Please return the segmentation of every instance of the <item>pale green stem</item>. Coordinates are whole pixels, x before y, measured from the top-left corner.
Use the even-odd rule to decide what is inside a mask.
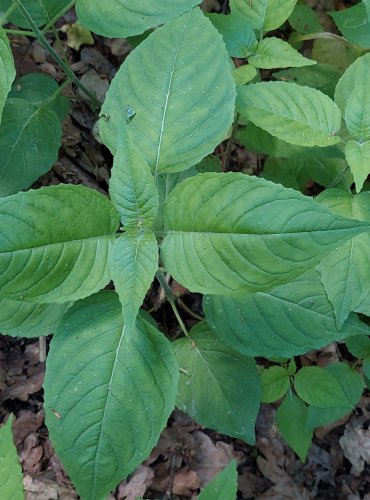
[[[42,29],[43,34],[47,33],[61,16],[66,12],[67,12],[73,7],[76,2],[76,0],[72,0],[67,6],[62,9],[64,10],[59,11],[57,15],[55,15],[43,29],[43,31]]]
[[[29,36],[36,37],[36,35],[31,31],[24,30],[8,29],[4,29],[4,31],[8,34],[12,35],[25,36]]]
[[[17,6],[13,4],[0,18],[0,26],[1,26],[8,21],[8,17],[17,9]]]

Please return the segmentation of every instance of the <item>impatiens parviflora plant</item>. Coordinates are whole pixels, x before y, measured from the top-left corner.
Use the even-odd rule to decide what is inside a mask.
[[[102,499],[150,454],[175,404],[201,424],[254,445],[254,426],[260,403],[283,400],[276,413],[280,433],[304,461],[315,427],[342,416],[353,408],[362,393],[363,378],[345,363],[298,369],[292,357],[343,339],[351,352],[358,351],[367,378],[369,327],[358,318],[356,311],[370,316],[367,245],[370,227],[368,192],[359,193],[370,170],[366,162],[367,129],[370,125],[365,81],[370,62],[368,54],[358,58],[339,79],[338,70],[322,63],[311,80],[309,70],[317,66],[285,41],[265,35],[289,19],[293,28],[301,29],[294,13],[296,0],[231,0],[231,15],[203,15],[195,0],[157,1],[155,13],[150,0],[140,0],[134,13],[128,0],[113,3],[77,0],[77,13],[81,22],[97,33],[110,37],[138,35],[165,22],[145,38],[124,62],[112,82],[100,114],[100,135],[115,157],[109,189],[110,200],[84,186],[60,185],[14,194],[29,185],[42,171],[29,172],[38,162],[48,168],[38,156],[44,151],[39,143],[47,134],[42,146],[57,151],[60,122],[66,114],[66,103],[55,83],[40,76],[25,77],[13,86],[14,66],[5,32],[1,30],[0,59],[7,72],[0,72],[0,103],[8,117],[0,126],[0,141],[6,158],[0,166],[0,325],[4,334],[34,337],[55,332],[48,357],[44,388],[46,421],[54,446],[82,499]],[[163,285],[163,269],[191,291],[203,293],[204,319],[171,344],[140,307],[156,274]],[[243,124],[237,137],[252,150],[269,154],[263,179],[240,173],[216,173],[213,160],[204,161],[237,124],[239,115]],[[9,2],[0,0],[0,8],[9,10],[9,20],[23,28],[47,27],[71,2],[44,1],[45,10],[30,1]],[[294,82],[282,81],[260,82],[259,69],[294,67]],[[314,201],[299,192],[311,177],[328,189]],[[8,120],[18,117],[30,126],[27,134],[12,135]],[[279,365],[258,370],[253,357],[284,358]],[[229,56],[248,59],[248,65],[234,69]],[[236,498],[232,484],[222,498]],[[101,291],[112,280],[116,291]],[[38,141],[29,153],[30,137]],[[358,195],[349,190],[354,179]],[[19,175],[26,166],[30,177]],[[216,498],[216,489],[205,498]],[[256,84],[240,85],[255,78]],[[19,16],[26,11],[32,18]]]

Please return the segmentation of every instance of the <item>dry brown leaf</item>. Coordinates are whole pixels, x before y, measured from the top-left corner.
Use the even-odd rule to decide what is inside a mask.
[[[127,482],[121,483],[118,488],[117,500],[136,500],[137,497],[142,497],[150,485],[154,477],[154,471],[149,467],[141,465],[138,468]]]
[[[353,416],[345,428],[344,435],[340,438],[339,443],[345,456],[352,464],[351,473],[356,476],[359,476],[363,471],[365,464],[370,464],[370,429],[363,428],[363,424],[369,417],[365,415],[360,417]]]
[[[271,481],[274,485],[257,498],[268,500],[272,499],[277,500],[309,500],[310,498],[309,492],[304,488],[296,484],[294,480],[284,469],[274,462],[266,460],[261,457],[257,457],[257,465],[261,473]]]

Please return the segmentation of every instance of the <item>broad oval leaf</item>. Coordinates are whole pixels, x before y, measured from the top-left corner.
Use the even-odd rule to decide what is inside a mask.
[[[0,25],[0,124],[3,110],[7,96],[10,90],[16,74],[12,52],[10,46],[9,41],[5,32]]]
[[[47,360],[46,376],[44,385],[46,420],[52,442],[68,473],[81,496],[90,500],[99,500],[106,497],[111,490],[147,457],[156,443],[174,406],[177,391],[178,369],[172,347],[168,340],[152,326],[140,320],[132,331],[124,333],[120,302],[114,292],[101,292],[76,304],[67,314],[53,338]]]
[[[154,2],[151,0],[135,0],[134,5],[132,0],[121,0],[102,2],[98,0],[78,0],[76,7],[78,17],[81,23],[94,32],[107,37],[115,37],[124,38],[140,34],[149,29],[165,23],[172,19],[190,10],[201,2],[201,0],[158,0]]]
[[[267,31],[271,31],[280,27],[288,18],[292,12],[297,1],[298,0],[231,0],[230,4],[232,12],[241,12],[252,28]]]
[[[13,336],[20,336],[28,338],[38,337],[44,335],[49,335],[53,333],[56,326],[63,315],[72,303],[56,304],[38,304],[22,301],[14,301],[6,299],[0,299],[0,330],[1,334]]]
[[[334,215],[329,211],[302,194],[259,178],[237,173],[205,173],[189,178],[177,186],[167,198],[164,210],[166,236],[162,244],[162,257],[168,272],[191,291],[216,294],[232,294],[268,290],[301,274],[312,266],[337,246],[356,235],[369,230],[369,224],[342,218]]]
[[[255,423],[260,404],[260,383],[255,361],[234,351],[220,342],[213,334],[206,322],[200,322],[190,331],[191,341],[187,338],[175,340],[174,347],[180,370],[180,376],[178,396],[176,405],[200,424],[230,436],[242,439],[250,444],[255,444]]]
[[[110,273],[108,263],[108,252],[119,224],[118,215],[108,199],[95,191],[81,186],[69,185],[59,185],[26,192],[0,199],[0,226],[2,230],[0,234],[0,297],[15,300],[27,300],[40,303],[57,302],[64,302],[85,297],[104,287],[110,281]]]
[[[341,140],[338,136],[341,125],[341,114],[339,108],[328,96],[317,90],[292,83],[280,82],[262,82],[238,88],[237,109],[242,116],[273,135],[289,143],[307,147],[317,146],[324,147],[336,144]]]
[[[351,172],[353,175],[356,187],[356,191],[357,193],[361,191],[362,187],[370,172],[370,141],[362,142],[354,140],[349,140],[346,144],[345,149],[346,159],[350,167]]]
[[[1,499],[22,500],[25,498],[23,487],[23,480],[22,469],[20,465],[16,447],[14,443],[12,431],[12,423],[13,419],[11,415],[6,424],[0,428],[0,495]]]
[[[333,311],[318,274],[314,271],[309,271],[298,279],[274,289],[268,293],[258,293],[236,298],[229,297],[205,296],[203,304],[204,312],[214,334],[223,342],[245,355],[271,357],[281,356],[286,357],[302,354],[312,349],[316,349],[335,341],[352,335],[369,334],[369,327],[358,319],[356,315],[351,315],[341,329],[337,328]]]
[[[284,396],[288,390],[290,384],[289,373],[287,369],[281,366],[273,366],[263,370],[260,376],[261,377],[262,393],[261,401],[265,403],[271,403],[276,401]]]
[[[334,99],[336,103],[342,111],[344,117],[348,103],[351,97],[352,96],[357,93],[358,89],[363,87],[370,78],[370,54],[365,54],[365,55],[356,59],[346,70],[338,82],[335,91]]]
[[[220,473],[209,483],[206,486],[201,492],[198,497],[198,500],[235,500],[236,498],[238,486],[237,482],[238,476],[236,465],[236,461],[232,460],[226,468]]]
[[[9,98],[6,102],[3,112],[3,117],[0,127],[0,196],[7,196],[30,186],[40,176],[49,170],[57,158],[58,151],[61,144],[61,126],[58,118],[54,111],[41,107],[37,107],[23,99]]]
[[[210,14],[207,16],[211,21],[212,23],[221,34],[223,37],[224,42],[230,56],[234,57],[243,58],[247,57],[250,53],[252,48],[256,42],[256,37],[252,28],[247,24],[242,16],[236,15]]]
[[[71,0],[22,0],[22,3],[25,7],[38,27],[42,26],[53,20],[56,16],[61,17],[71,5]],[[8,21],[22,28],[29,28],[30,26],[28,22],[24,17],[20,11],[17,9],[9,16]],[[12,6],[13,2],[12,0],[0,0],[0,8],[5,12]]]
[[[199,9],[195,9],[155,31],[130,54],[113,80],[102,109],[101,134],[106,145],[115,153],[122,127],[126,126],[137,148],[149,165],[153,172],[174,172],[184,170],[194,165],[213,150],[226,135],[233,120],[234,113],[235,87],[228,56],[221,37],[208,19],[206,19]]]
[[[276,68],[299,67],[315,65],[316,61],[308,59],[302,55],[288,43],[275,37],[268,37],[259,42],[256,48],[248,58],[248,62],[257,68],[268,69]]]

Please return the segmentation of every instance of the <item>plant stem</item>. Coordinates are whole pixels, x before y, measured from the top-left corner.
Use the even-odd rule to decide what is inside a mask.
[[[69,4],[60,11],[59,11],[57,15],[55,15],[43,29],[42,32],[43,34],[47,33],[56,22],[63,14],[67,12],[73,7],[76,2],[76,0],[72,0]]]
[[[44,34],[40,31],[26,8],[23,4],[21,0],[13,0],[14,3],[18,8],[24,17],[30,25],[35,35],[39,42],[47,51],[60,66],[66,74],[69,79],[79,87],[82,91],[91,101],[92,107],[96,109],[100,108],[100,104],[95,95],[88,90],[79,80],[76,76],[73,71],[68,64],[64,62],[62,58],[59,55],[48,42],[45,37]]]
[[[178,311],[177,307],[175,303],[175,298],[170,287],[167,282],[162,272],[158,270],[155,276],[164,290],[168,301],[171,306],[175,316],[185,336],[193,343],[193,341],[190,336],[188,331]]]
[[[66,87],[72,83],[70,79],[68,79],[62,83],[58,88],[43,104],[43,106],[48,106],[55,98],[59,96],[64,89]]]
[[[13,3],[9,9],[0,17],[0,26],[1,26],[8,21],[8,17],[17,9],[17,6]]]
[[[29,36],[36,37],[36,35],[31,31],[24,30],[8,29],[4,29],[4,31],[8,34],[12,35]]]
[[[346,166],[337,176],[330,184],[327,188],[328,189],[330,189],[336,187],[339,182],[343,179],[347,172],[350,168],[349,165],[346,165]]]
[[[230,138],[227,145],[224,158],[222,167],[222,171],[225,172],[228,170],[229,165],[232,146],[235,138],[238,126],[238,123],[240,118],[240,114],[236,113],[234,122]]]
[[[205,318],[197,314],[190,309],[179,297],[177,300],[178,304],[191,316],[195,319],[200,320],[198,321],[203,321]]]

